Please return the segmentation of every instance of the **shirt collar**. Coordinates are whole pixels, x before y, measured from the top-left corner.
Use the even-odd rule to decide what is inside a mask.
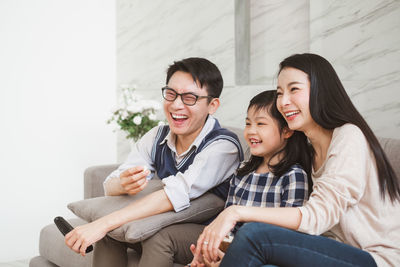
[[[210,115],[208,115],[208,117],[201,131],[198,135],[194,141],[190,146],[183,154],[185,154],[189,151],[194,147],[198,147],[207,134],[213,129],[216,119],[214,118]],[[174,152],[176,153],[176,148],[175,143],[176,139],[176,135],[170,131],[169,132],[162,142],[159,144],[161,145],[167,142],[168,147]]]

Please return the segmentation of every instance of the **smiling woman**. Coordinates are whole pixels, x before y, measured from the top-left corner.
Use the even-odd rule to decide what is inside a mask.
[[[311,117],[309,110],[309,105],[310,83],[307,74],[297,69],[288,67],[281,71],[279,77],[277,94],[279,101],[279,107],[281,112],[285,117],[288,123],[290,128],[294,130],[300,130],[299,127],[304,125],[305,122],[310,121]],[[284,94],[283,92],[288,92]]]
[[[310,141],[314,151],[312,177],[314,184],[310,198],[303,207],[279,209],[279,208],[260,209],[258,215],[251,219],[260,223],[248,223],[240,229],[220,266],[259,266],[269,264],[283,266],[400,266],[400,250],[398,243],[400,236],[400,183],[376,137],[360,114],[355,108],[330,63],[320,56],[313,54],[296,54],[281,61],[278,79],[276,106],[288,123],[290,129],[304,132]],[[289,249],[293,257],[286,256]],[[239,213],[238,218],[245,217]]]

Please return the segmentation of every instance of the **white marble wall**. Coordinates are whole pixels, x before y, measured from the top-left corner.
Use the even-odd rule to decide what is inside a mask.
[[[397,132],[400,128],[400,96],[396,92],[400,78],[400,1],[396,0],[247,0],[194,0],[181,1],[177,0],[161,1],[118,0],[117,12],[118,26],[118,84],[136,83],[142,91],[150,97],[161,100],[160,88],[164,83],[166,67],[174,60],[192,56],[206,57],[218,65],[224,77],[225,85],[221,99],[222,105],[216,115],[226,125],[243,127],[246,108],[251,97],[261,91],[276,87],[275,80],[279,62],[290,54],[308,52],[317,53],[325,57],[333,64],[355,104],[365,118],[378,135],[400,138]],[[241,1],[247,1],[249,16],[234,9]],[[243,73],[234,73],[240,69],[249,71],[247,85],[236,81],[242,81]],[[250,31],[248,35],[240,33],[234,21],[247,24],[240,31],[246,30]],[[250,53],[248,57],[235,56],[235,50]],[[243,44],[249,44],[249,51],[241,50]],[[249,40],[238,40],[237,36],[248,36]]]
[[[175,60],[179,60],[188,57],[205,57],[215,63],[219,68],[223,75],[225,85],[232,87],[235,83],[235,49],[234,0],[205,0],[199,1],[191,0],[187,1],[179,0],[154,0],[150,1],[136,0],[117,0],[117,76],[118,84],[136,84],[140,93],[150,98],[162,101],[161,92],[161,87],[165,85],[166,69]],[[123,160],[129,151],[129,147],[122,133],[118,135],[118,161]]]
[[[270,84],[272,80],[276,77],[279,63],[287,56],[295,53],[303,53],[309,51],[309,0],[251,0],[250,15],[251,20],[250,27],[251,34],[250,49],[250,84]]]
[[[400,70],[400,1],[396,0],[391,1],[383,0],[335,0],[325,1],[311,0],[310,5],[310,50],[327,58],[334,66],[346,89],[358,109],[376,133],[381,136],[400,138],[400,96],[399,92]]]
[[[134,82],[138,84],[141,90],[151,90],[156,92],[157,98],[161,95],[160,90],[165,83],[166,69],[173,61],[193,56],[205,57],[217,64],[223,74],[225,85],[234,85],[234,63],[235,59],[234,48],[234,2],[230,0],[221,0],[217,1],[211,0],[194,1],[170,0],[166,1],[162,0],[145,1],[141,0],[118,0],[117,14],[118,34],[117,40],[118,50],[118,83],[129,83]]]

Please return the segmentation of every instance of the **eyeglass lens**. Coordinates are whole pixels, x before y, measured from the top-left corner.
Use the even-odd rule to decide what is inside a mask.
[[[170,88],[165,88],[165,86],[162,90],[163,94],[163,97],[168,101],[174,101],[178,96],[178,95],[180,96],[183,103],[187,105],[194,105],[197,101],[198,96],[194,94],[190,93],[186,93],[180,94],[178,93],[174,90]]]

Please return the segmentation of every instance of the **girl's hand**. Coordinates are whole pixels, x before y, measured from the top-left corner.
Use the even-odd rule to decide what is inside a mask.
[[[198,256],[195,255],[196,249],[195,245],[193,243],[190,247],[190,249],[194,257],[192,261],[188,266],[193,267],[219,267],[221,261],[225,254],[222,251],[218,250],[218,252],[219,260],[216,262],[210,262],[203,258],[202,255]]]
[[[107,234],[106,228],[100,220],[99,220],[83,225],[77,227],[65,236],[65,242],[67,246],[77,253],[79,253],[83,256],[85,256],[85,252],[87,247],[101,239]]]
[[[218,252],[219,260],[215,262],[210,262],[205,259],[205,266],[208,267],[219,267],[220,264],[222,259],[223,258],[225,254],[220,250],[218,250]]]
[[[195,257],[199,257],[201,254],[209,263],[218,261],[219,257],[219,246],[222,241],[227,234],[232,230],[236,223],[239,219],[239,214],[238,216],[237,210],[240,206],[230,206],[220,213],[216,219],[209,225],[205,228],[201,234],[198,239],[195,253]]]
[[[193,267],[204,267],[205,265],[205,263],[202,255],[200,254],[197,255],[196,252],[196,247],[193,243],[190,247],[190,249],[194,257],[192,261],[188,266]]]

